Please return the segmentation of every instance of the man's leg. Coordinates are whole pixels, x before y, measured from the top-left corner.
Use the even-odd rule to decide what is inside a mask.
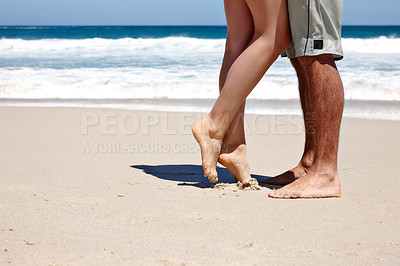
[[[298,165],[292,169],[285,172],[270,179],[263,181],[263,183],[274,185],[286,185],[292,182],[298,178],[305,176],[307,172],[309,167],[311,167],[314,158],[315,140],[314,136],[315,126],[314,112],[310,103],[309,87],[306,72],[301,63],[299,58],[293,58],[291,62],[296,71],[298,79],[299,87],[299,91],[301,104],[305,126],[305,142],[304,151],[301,159]]]
[[[269,197],[280,198],[305,198],[338,197],[341,195],[340,183],[338,177],[337,166],[338,146],[340,127],[344,103],[344,97],[343,86],[332,55],[327,54],[318,56],[308,56],[300,57],[299,59],[305,71],[308,80],[311,110],[314,112],[315,126],[315,152],[313,162],[306,175],[297,179],[291,183],[278,190],[269,193]]]

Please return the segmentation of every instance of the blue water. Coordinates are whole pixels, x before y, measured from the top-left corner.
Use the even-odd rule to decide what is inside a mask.
[[[42,39],[48,38],[67,39],[105,38],[108,39],[131,38],[154,38],[177,37],[183,37],[207,39],[220,39],[226,37],[226,27],[222,26],[31,26],[27,27],[21,26],[3,26],[3,28],[0,27],[0,38],[19,38],[27,40]]]
[[[226,26],[0,26],[0,38],[18,38],[26,40],[45,39],[75,39],[98,38],[114,39],[125,38],[154,38],[177,37],[184,37],[206,39],[221,39],[226,38]],[[400,26],[342,26],[342,38],[374,38],[382,36],[393,38],[400,38]]]
[[[19,105],[35,104],[41,106],[46,104],[63,106],[95,104],[126,108],[141,103],[140,108],[171,110],[206,110],[218,96],[218,76],[223,57],[227,30],[225,26],[0,26],[0,105],[14,104]],[[400,26],[342,26],[342,43],[345,55],[343,60],[336,62],[344,85],[347,108],[345,115],[350,116],[380,118],[400,120]],[[297,78],[289,59],[279,58],[268,71],[249,97],[248,109],[253,113],[301,114],[298,103]]]

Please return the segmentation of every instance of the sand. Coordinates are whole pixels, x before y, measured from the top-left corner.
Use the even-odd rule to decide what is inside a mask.
[[[400,122],[344,119],[340,144],[339,169],[343,196],[337,199],[313,199],[277,200],[266,197],[271,188],[255,186],[246,189],[237,185],[225,168],[219,166],[219,184],[214,186],[203,177],[198,146],[190,133],[190,125],[200,118],[201,114],[167,113],[68,108],[0,108],[0,161],[0,265],[80,265],[123,264],[146,265],[255,265],[400,265],[400,259],[400,162]],[[280,173],[297,164],[303,148],[303,129],[300,117],[251,116],[247,120],[249,165],[254,178],[262,180]]]

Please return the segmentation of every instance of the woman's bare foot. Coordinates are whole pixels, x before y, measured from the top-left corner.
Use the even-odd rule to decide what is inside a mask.
[[[261,182],[263,183],[271,185],[286,185],[291,183],[297,179],[302,177],[306,175],[307,173],[307,168],[301,164],[299,164],[294,168],[274,177],[263,181]]]
[[[297,179],[302,177],[306,175],[308,173],[308,169],[310,169],[313,163],[314,158],[314,154],[313,152],[310,152],[303,154],[302,158],[298,165],[292,169],[285,172],[272,178],[266,180],[261,182],[263,183],[271,185],[283,185],[283,186],[291,183]]]
[[[204,172],[204,176],[214,183],[218,181],[218,177],[216,169],[217,165],[218,157],[221,151],[221,147],[223,138],[223,135],[219,134],[218,129],[213,129],[208,118],[207,118],[195,123],[192,127],[192,131],[195,138],[199,145],[201,150],[202,164]]]
[[[337,197],[341,197],[341,191],[340,184],[337,173],[333,174],[329,174],[316,171],[309,171],[306,175],[297,179],[291,183],[275,191],[270,192],[267,196],[274,198],[316,198]]]
[[[250,169],[248,164],[247,157],[246,145],[242,144],[233,146],[223,144],[221,153],[217,161],[227,168],[236,181],[241,181],[239,182],[245,183],[249,182],[250,178],[251,178],[250,173]]]

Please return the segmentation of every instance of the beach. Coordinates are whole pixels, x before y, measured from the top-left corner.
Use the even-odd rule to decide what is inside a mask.
[[[312,199],[280,200],[268,198],[269,187],[262,186],[258,189],[240,189],[225,168],[219,167],[219,183],[215,187],[203,177],[199,149],[190,131],[190,125],[205,114],[197,113],[141,111],[92,108],[35,107],[0,107],[1,177],[0,196],[0,265],[80,265],[123,264],[146,265],[325,265],[398,265],[400,261],[400,232],[398,228],[400,197],[400,163],[400,121],[368,120],[347,118],[343,120],[339,148],[339,175],[342,187],[342,197],[331,199]],[[252,115],[246,117],[246,127],[249,165],[254,178],[261,180],[282,173],[297,164],[303,150],[304,130],[301,116]]]
[[[342,186],[342,198],[283,200],[267,198],[272,188],[260,184],[245,188],[237,184],[227,170],[218,165],[219,181],[215,186],[203,177],[200,150],[191,133],[191,125],[207,114],[218,96],[218,78],[223,58],[227,33],[227,26],[0,26],[0,177],[2,181],[0,188],[0,265],[235,265],[398,265],[400,261],[399,203],[400,151],[400,26],[342,26],[342,41],[345,57],[337,65],[344,87],[345,101],[339,151],[339,176]],[[279,174],[297,165],[303,150],[304,132],[296,74],[289,60],[279,57],[247,98],[245,126],[249,162],[253,178],[261,181]]]

